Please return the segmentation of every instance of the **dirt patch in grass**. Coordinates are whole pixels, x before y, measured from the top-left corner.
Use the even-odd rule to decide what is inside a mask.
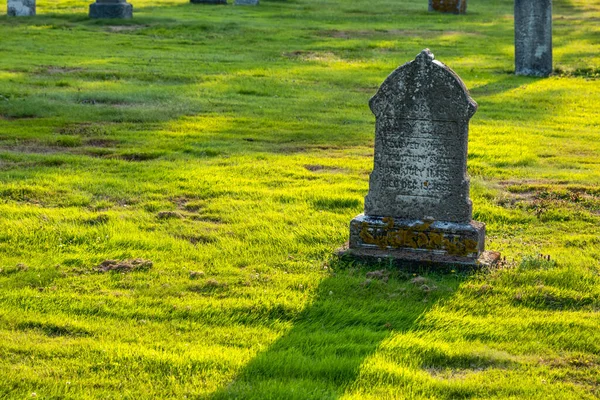
[[[116,146],[120,143],[118,140],[105,138],[91,138],[84,141],[84,145],[94,147],[106,148],[111,147],[118,147]]]
[[[205,214],[203,215],[193,215],[189,218],[195,221],[206,222],[214,224],[224,224],[225,222],[221,217],[214,215]]]
[[[213,243],[217,240],[213,237],[205,235],[198,234],[196,235],[177,235],[175,236],[176,238],[185,240],[189,242],[194,245],[203,244]]]
[[[215,279],[207,279],[203,284],[193,285],[188,286],[188,291],[199,293],[207,293],[224,290],[228,288],[228,284],[223,282],[219,282]]]
[[[189,278],[193,280],[195,279],[199,279],[204,277],[205,275],[206,274],[202,271],[190,271]]]
[[[565,70],[557,67],[554,71],[554,76],[565,77],[580,77],[585,78],[589,80],[593,80],[600,79],[600,68],[581,68],[569,70]]]
[[[85,98],[78,101],[80,104],[91,105],[100,105],[109,106],[117,108],[122,108],[131,107],[135,105],[134,103],[130,103],[119,99],[107,99]]]
[[[129,153],[123,153],[115,156],[115,158],[127,161],[138,162],[153,160],[161,157],[164,153],[152,152],[133,152]]]
[[[579,368],[600,368],[600,357],[587,354],[576,354],[574,355],[569,355],[561,358],[547,359],[540,359],[539,362],[541,365],[545,365],[554,368],[568,368],[572,367]]]
[[[49,74],[66,74],[76,72],[83,70],[83,68],[78,67],[56,66],[42,66],[41,68],[41,72]]]
[[[176,211],[161,211],[157,213],[157,218],[162,220],[173,219],[183,219],[183,215],[180,213]]]
[[[307,153],[317,151],[328,151],[328,157],[336,157],[336,155],[329,153],[332,151],[343,150],[343,147],[339,146],[332,146],[322,145],[310,146],[300,145],[301,144],[294,146],[290,145],[286,145],[278,146],[273,148],[273,152],[281,154],[288,154]]]
[[[289,58],[299,59],[307,61],[338,61],[341,59],[332,52],[322,52],[299,50],[295,50],[297,51],[287,52],[282,54],[284,57]]]
[[[17,144],[11,144],[0,142],[0,149],[16,153],[43,154],[61,153],[64,152],[64,148],[59,146],[50,146],[44,145],[37,141],[21,141]]]
[[[25,120],[34,119],[38,118],[38,116],[33,114],[27,114],[23,113],[25,114],[20,114],[10,115],[0,114],[0,120],[12,121],[15,120]]]
[[[81,154],[96,158],[115,158],[114,155],[114,151],[110,150],[106,148],[98,147],[92,147],[94,148],[90,148],[87,150],[82,152]]]
[[[127,33],[136,31],[147,27],[147,25],[115,25],[113,26],[108,26],[107,25],[106,30],[113,33]]]
[[[585,211],[595,215],[600,215],[600,189],[596,187],[567,184],[551,184],[540,181],[507,181],[505,182],[499,182],[503,192],[494,200],[497,204],[505,208],[512,209],[521,209],[533,213],[536,217],[541,218],[546,214],[552,210],[567,209],[574,211]]]
[[[141,259],[137,259],[125,260],[121,261],[115,260],[106,260],[101,263],[95,270],[102,273],[111,272],[124,272],[141,271],[145,271],[149,269],[153,266],[153,261]]]
[[[343,168],[334,167],[330,166],[326,166],[318,164],[310,164],[308,165],[304,165],[304,168],[312,172],[319,172],[338,173],[342,173],[347,172],[347,170]]]
[[[316,33],[319,36],[325,37],[346,39],[361,38],[369,38],[373,36],[384,36],[382,35],[391,36],[419,37],[423,36],[423,32],[412,30],[358,30],[354,31],[344,30],[337,30],[334,29],[330,30],[321,30]]]
[[[481,36],[480,33],[456,31],[429,31],[407,30],[400,29],[384,30],[333,30],[321,30],[316,32],[317,36],[342,39],[359,39],[377,37],[381,36],[389,39],[403,37],[423,37],[430,38],[440,36],[462,35],[467,36]]]

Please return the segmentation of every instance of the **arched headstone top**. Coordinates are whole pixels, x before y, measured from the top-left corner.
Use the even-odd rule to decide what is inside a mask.
[[[472,214],[466,165],[469,121],[478,107],[461,80],[448,66],[436,60],[430,50],[424,49],[414,60],[399,67],[388,76],[370,102],[370,107],[376,117],[374,169],[370,179],[370,188],[365,203],[365,215],[419,219],[427,218],[442,221],[469,223]]]
[[[468,121],[473,115],[477,109],[477,103],[471,98],[465,85],[455,72],[441,62],[437,61],[429,49],[423,49],[414,60],[399,67],[388,76],[368,104],[376,117],[393,114],[398,118],[435,120],[446,121]]]

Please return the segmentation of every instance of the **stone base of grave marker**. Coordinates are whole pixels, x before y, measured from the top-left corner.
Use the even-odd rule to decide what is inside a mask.
[[[395,264],[403,266],[412,264],[422,266],[433,264],[440,265],[455,265],[475,267],[492,265],[499,260],[499,252],[484,252],[485,224],[475,221],[468,223],[459,223],[428,220],[411,220],[395,219],[391,217],[377,217],[361,214],[350,222],[350,239],[349,246],[340,250],[339,255],[347,256],[367,262],[377,262],[386,260]]]
[[[227,0],[190,0],[190,3],[197,4],[227,4]]]
[[[90,5],[89,12],[89,18],[113,18],[130,19],[133,15],[133,6],[124,0],[97,0],[96,2]]]
[[[466,13],[467,4],[467,0],[429,0],[429,11],[434,11],[447,13],[462,14]]]
[[[234,4],[237,5],[252,5],[254,6],[259,5],[259,0],[235,0]]]
[[[36,16],[36,0],[7,0],[7,16]]]

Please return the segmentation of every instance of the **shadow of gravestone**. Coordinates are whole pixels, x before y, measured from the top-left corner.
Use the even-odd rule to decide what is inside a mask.
[[[289,331],[277,340],[265,351],[260,353],[245,366],[230,383],[213,394],[211,399],[264,399],[274,398],[297,399],[332,399],[340,397],[348,386],[354,382],[359,373],[362,362],[370,355],[374,353],[382,342],[391,335],[415,329],[417,321],[435,304],[449,297],[455,291],[462,279],[453,275],[430,275],[426,278],[393,270],[384,270],[369,272],[360,269],[348,268],[337,273],[321,282],[313,303],[300,314]]]

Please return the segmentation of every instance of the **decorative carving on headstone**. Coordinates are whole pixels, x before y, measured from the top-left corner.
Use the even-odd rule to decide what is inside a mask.
[[[550,75],[552,71],[552,0],[515,0],[514,12],[515,44],[515,74],[520,75],[546,77]]]
[[[429,50],[425,49],[414,60],[396,69],[383,83],[369,104],[376,118],[374,169],[370,177],[369,192],[365,199],[365,212],[351,221],[349,248],[344,253],[360,258],[375,259],[389,257],[400,263],[407,262],[475,265],[494,263],[499,253],[484,252],[485,224],[472,220],[472,204],[469,198],[469,180],[466,167],[469,120],[478,108],[460,78],[448,67],[436,60]]]
[[[467,4],[467,0],[429,0],[429,11],[434,11],[447,13],[462,14],[466,13]]]
[[[36,16],[36,0],[7,0],[7,16]]]
[[[98,0],[89,6],[89,18],[113,18],[130,19],[133,15],[133,6],[124,0]]]

